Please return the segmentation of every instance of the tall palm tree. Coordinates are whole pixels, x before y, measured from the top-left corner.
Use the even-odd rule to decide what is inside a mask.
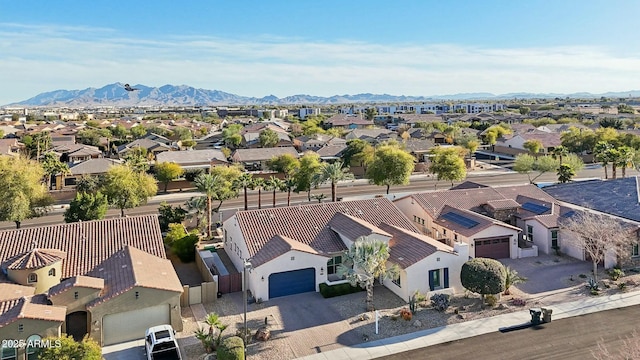
[[[273,206],[275,209],[276,205],[276,192],[279,190],[283,190],[284,186],[284,182],[280,179],[275,177],[276,176],[271,176],[270,179],[266,180],[264,186],[265,190],[269,191],[273,191]]]
[[[612,148],[611,144],[605,141],[599,141],[595,146],[593,150],[594,155],[596,160],[602,163],[604,169],[605,175],[605,179],[608,179],[608,173],[607,166],[610,161],[608,150]]]
[[[563,157],[568,155],[569,153],[568,148],[562,145],[558,145],[560,146],[555,147],[552,152],[553,156],[558,158],[559,159],[559,163],[561,166],[563,158]]]
[[[321,184],[327,182],[331,182],[332,198],[333,203],[336,201],[337,183],[340,181],[353,179],[354,177],[352,173],[347,169],[343,167],[343,162],[337,162],[330,164],[324,163],[319,171],[314,178],[314,184]]]
[[[260,178],[254,178],[251,185],[251,189],[257,189],[258,191],[258,209],[261,209],[261,194],[262,190],[264,187],[265,183],[264,179]]]
[[[207,201],[206,197],[202,196],[192,197],[186,201],[186,205],[189,216],[191,218],[195,217],[196,221],[196,228],[202,231],[201,226],[206,220],[205,216],[206,212],[207,205]]]
[[[285,178],[283,182],[283,189],[287,191],[287,206],[290,206],[291,194],[292,190],[297,186],[297,181],[293,178]]]
[[[212,236],[212,199],[218,189],[220,185],[220,181],[219,177],[211,174],[204,173],[197,176],[194,183],[197,189],[205,194],[207,201],[207,235],[210,239]]]
[[[622,170],[622,177],[625,178],[626,176],[626,169],[632,166],[633,161],[635,157],[635,149],[628,146],[622,146],[618,148],[619,154],[619,165]]]
[[[237,190],[241,189],[243,190],[244,198],[244,210],[248,210],[248,195],[247,190],[252,187],[253,179],[254,181],[252,174],[250,173],[244,173],[238,178],[237,178],[233,185],[233,187]]]

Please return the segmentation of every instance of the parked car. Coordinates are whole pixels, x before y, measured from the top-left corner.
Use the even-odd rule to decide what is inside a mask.
[[[147,329],[145,336],[145,350],[148,360],[182,360],[179,347],[175,335],[175,330],[169,325],[159,325]]]

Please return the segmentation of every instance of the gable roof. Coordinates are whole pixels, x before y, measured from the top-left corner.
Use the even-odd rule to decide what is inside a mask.
[[[35,287],[31,286],[25,286],[23,285],[5,282],[0,282],[0,287],[3,291],[0,291],[0,302],[11,300],[18,299],[22,297],[34,295],[35,291]],[[0,279],[1,280],[5,279]]]
[[[70,289],[75,288],[86,288],[98,290],[102,290],[104,287],[104,279],[87,276],[79,275],[65,279],[58,284],[52,287],[48,291],[48,296],[54,296],[60,294]]]
[[[228,162],[222,151],[215,149],[206,149],[202,150],[173,151],[162,152],[156,155],[156,163],[170,162],[187,165],[194,163],[210,162],[213,160],[224,162]]]
[[[93,158],[82,162],[74,164],[70,166],[69,171],[71,175],[81,175],[102,174],[106,173],[110,167],[116,165],[120,164],[120,162],[116,160],[107,158]]]
[[[47,300],[45,295],[34,295],[6,301],[0,303],[0,328],[8,325],[20,319],[31,319],[58,322],[64,322],[66,315],[66,307],[47,305]]]
[[[450,253],[454,253],[453,248],[430,237],[388,224],[382,223],[379,227],[393,236],[389,242],[390,252],[389,261],[396,264],[404,269],[433,254],[439,251]]]
[[[3,261],[1,266],[3,269],[14,270],[39,269],[52,264],[65,258],[66,252],[55,249],[42,249],[34,248],[29,251],[14,256]]]
[[[239,149],[235,150],[231,157],[234,161],[239,162],[260,161],[264,161],[269,160],[274,157],[279,156],[286,154],[290,154],[297,158],[299,157],[299,155],[295,148],[289,146],[287,147],[261,148],[253,149]]]
[[[372,199],[337,202],[304,205],[256,210],[238,211],[234,216],[238,223],[249,252],[249,257],[254,257],[275,235],[280,235],[310,246],[320,254],[334,253],[346,250],[344,243],[328,224],[337,213],[343,213],[356,219],[368,222],[372,226],[378,226],[383,222],[391,223],[414,232],[419,232],[414,226],[391,201],[385,198]]]
[[[391,237],[392,235],[380,229],[380,228],[358,218],[339,212],[337,212],[331,219],[328,224],[333,230],[338,232],[350,239],[355,240],[361,237],[368,236],[372,234],[376,234]]]
[[[640,221],[640,182],[638,176],[618,179],[585,181],[554,185],[541,189],[546,193],[560,201],[599,211],[600,212],[635,221]]]
[[[288,252],[293,250],[318,255],[323,255],[308,245],[294,240],[288,237],[280,235],[276,235],[268,241],[252,258],[252,265],[256,267],[287,253]]]
[[[71,277],[77,275],[85,275],[128,244],[160,258],[166,258],[166,255],[158,221],[157,215],[143,215],[120,218],[115,218],[100,220],[0,231],[0,263],[16,255],[31,251],[33,240],[37,243],[39,247],[49,249],[57,249],[66,253],[66,258],[62,267],[62,278]]]

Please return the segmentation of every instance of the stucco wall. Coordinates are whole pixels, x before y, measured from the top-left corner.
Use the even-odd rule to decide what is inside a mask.
[[[27,319],[21,319],[6,326],[0,327],[0,339],[5,340],[26,340],[30,336],[36,334],[43,338],[50,337],[59,337],[61,334],[61,322]],[[18,359],[24,359],[26,349],[18,349]],[[23,332],[18,332],[18,327],[21,323],[23,327]]]
[[[22,285],[35,287],[35,294],[39,294],[47,292],[51,286],[59,284],[62,272],[62,261],[57,261],[48,266],[38,269],[12,270],[8,270],[8,278],[17,283]],[[28,276],[33,273],[37,274],[37,282],[33,283],[28,283]],[[56,270],[54,276],[50,276],[48,272],[52,269]]]
[[[513,259],[517,258],[518,254],[518,250],[517,237],[518,231],[514,229],[509,228],[498,225],[493,225],[488,228],[481,231],[468,238],[458,235],[458,240],[466,243],[470,245],[474,244],[476,239],[480,239],[485,238],[503,236],[509,236],[510,238],[509,247],[510,245],[510,257]],[[475,246],[471,246],[469,251],[471,257],[475,257]]]
[[[555,250],[551,249],[551,231],[539,222],[536,220],[528,220],[524,222],[523,234],[528,235],[527,226],[530,225],[533,227],[533,243],[537,246],[539,251],[545,254],[554,254]]]
[[[224,249],[236,268],[237,271],[242,271],[244,262],[249,253],[238,223],[236,218],[234,215],[223,223]]]

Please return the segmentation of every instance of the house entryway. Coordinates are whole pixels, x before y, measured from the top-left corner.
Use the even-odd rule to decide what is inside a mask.
[[[500,237],[502,238],[480,239],[476,239],[474,244],[475,246],[475,257],[479,257],[497,259],[510,258],[510,254],[509,237]]]
[[[66,329],[66,333],[74,338],[75,341],[81,341],[88,332],[88,316],[86,311],[77,311],[66,315],[65,321]]]
[[[316,283],[315,268],[307,268],[303,269],[290,271],[270,274],[268,279],[269,283],[269,298],[272,299],[272,298],[308,292],[316,291]]]

